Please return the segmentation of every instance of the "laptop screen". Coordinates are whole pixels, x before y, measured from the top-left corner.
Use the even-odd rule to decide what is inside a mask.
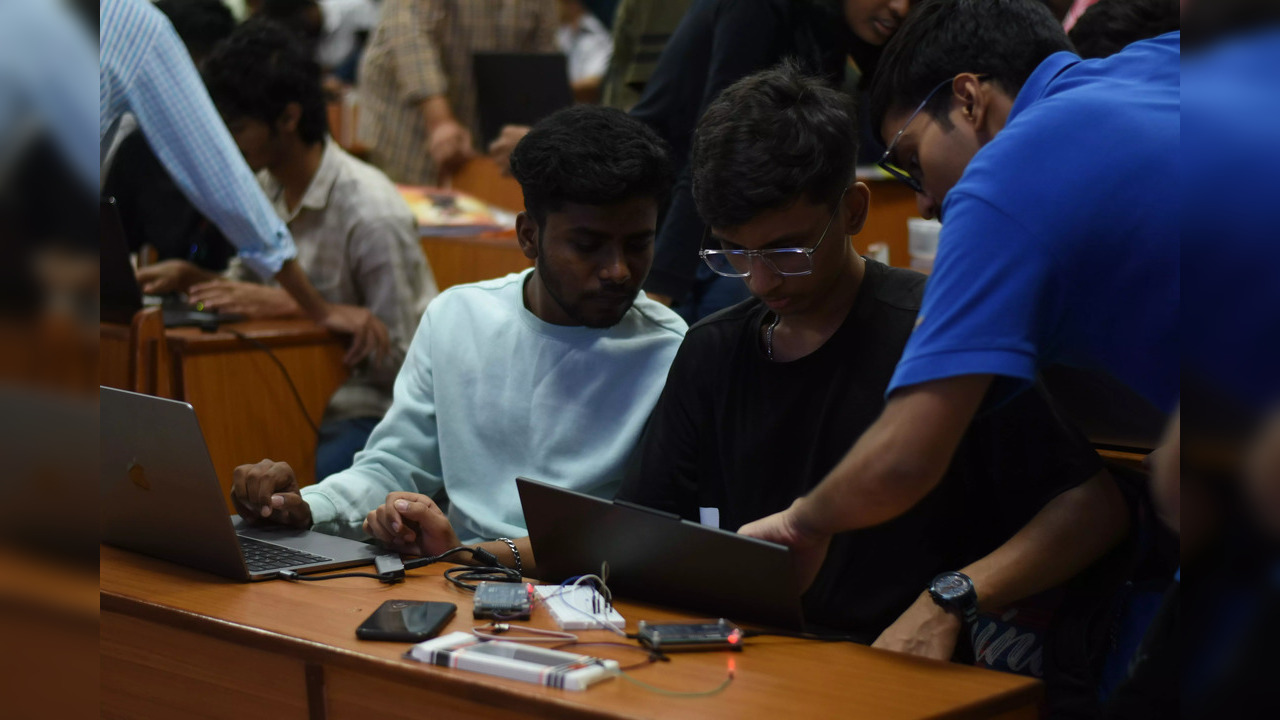
[[[680,608],[742,623],[753,623],[796,630],[804,624],[793,558],[788,548],[685,520],[668,513],[597,498],[525,478],[516,479],[540,580],[557,583],[575,575],[601,572],[607,562],[609,587],[627,598]]]
[[[129,256],[128,247],[115,198],[103,198],[100,202],[100,316],[102,321],[125,324],[130,323],[135,313],[142,308],[142,297]]]

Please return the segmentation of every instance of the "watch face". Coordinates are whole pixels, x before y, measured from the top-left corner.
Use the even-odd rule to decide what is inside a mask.
[[[939,575],[933,582],[932,589],[943,598],[948,600],[957,599],[965,595],[972,587],[970,580],[962,574],[952,572]]]

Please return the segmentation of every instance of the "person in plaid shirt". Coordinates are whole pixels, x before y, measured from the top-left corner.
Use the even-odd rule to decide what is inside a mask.
[[[475,143],[488,140],[479,137],[471,57],[476,51],[555,52],[554,34],[559,22],[555,0],[385,0],[381,20],[369,42],[358,73],[358,85],[361,102],[361,133],[372,148],[372,159],[398,184],[435,184],[474,153]]]

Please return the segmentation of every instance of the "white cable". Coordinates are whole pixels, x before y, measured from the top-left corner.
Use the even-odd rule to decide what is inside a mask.
[[[489,623],[485,625],[473,627],[471,631],[477,637],[488,640],[501,640],[509,642],[552,642],[559,643],[579,641],[578,635],[571,633],[521,626],[512,626],[506,623]],[[545,637],[528,637],[508,636],[504,634],[513,631],[517,631],[540,635]],[[481,632],[490,629],[494,631],[493,633]]]

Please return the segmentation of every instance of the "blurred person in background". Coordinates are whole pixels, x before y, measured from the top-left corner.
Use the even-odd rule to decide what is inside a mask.
[[[1270,537],[1280,539],[1280,409],[1276,409],[1263,425],[1252,447],[1246,469],[1247,494],[1252,498],[1250,505],[1257,509],[1259,519]]]
[[[561,26],[556,30],[556,46],[567,57],[570,82],[575,101],[594,104],[602,102],[606,74],[613,74],[612,66],[615,61],[614,44],[620,33],[633,39],[628,47],[633,47],[641,36],[651,47],[656,43],[659,50],[682,15],[687,2],[682,0],[659,3],[643,0],[632,4],[637,9],[619,8],[618,22],[612,35],[588,6],[579,0],[558,0]],[[488,154],[504,175],[510,175],[509,157],[515,146],[531,129],[525,125],[505,125],[487,147]],[[605,101],[605,105],[627,110],[634,100],[625,105]],[[657,57],[657,52],[650,50],[649,68]],[[661,22],[670,24],[663,34],[655,36],[654,32],[662,33]],[[630,52],[622,62],[635,58],[636,52]],[[660,26],[656,29],[645,22],[655,22]]]
[[[1176,711],[1189,718],[1272,718],[1276,708],[1275,679],[1280,673],[1275,647],[1280,641],[1280,527],[1276,527],[1278,412],[1280,405],[1280,250],[1273,218],[1265,211],[1280,191],[1280,134],[1274,123],[1258,121],[1280,115],[1280,89],[1273,71],[1280,62],[1280,2],[1243,0],[1187,0],[1181,20],[1186,29],[1181,68],[1181,253],[1195,265],[1181,280],[1182,400],[1177,429],[1177,452],[1158,463],[1153,488],[1165,517],[1177,523],[1182,538],[1183,570],[1193,580],[1174,584],[1132,667],[1128,682],[1117,690],[1109,715],[1115,718],[1167,717]]]
[[[97,51],[89,26],[97,4],[44,0],[37,2],[0,2],[0,255],[0,460],[6,469],[0,485],[0,629],[6,659],[0,662],[5,717],[94,717],[98,672],[97,510],[94,502],[71,504],[63,532],[46,533],[26,509],[50,497],[97,497],[92,463],[97,451],[97,300],[98,296],[97,161],[92,132],[92,76]]]
[[[307,52],[316,58],[324,73],[324,86],[327,92],[336,93],[355,82],[355,74],[358,61],[370,33],[377,23],[379,6],[374,0],[262,0],[255,16],[276,22],[294,32],[302,41]]]
[[[615,25],[620,0],[581,0],[586,10],[587,10],[600,20],[607,30],[611,30]]]
[[[315,56],[325,29],[325,18],[319,2],[315,0],[262,0],[260,5],[253,17],[274,22],[286,28],[298,37],[309,56]]]
[[[336,332],[353,336],[344,361],[353,365],[370,355],[384,356],[391,346],[385,325],[365,307],[327,304],[311,284],[295,259],[297,252],[287,228],[270,207],[213,106],[186,49],[163,14],[144,0],[102,0],[100,15],[99,110],[101,145],[108,146],[121,115],[132,112],[156,155],[189,200],[237,246],[240,257],[262,275],[274,277],[298,303],[308,317]],[[158,294],[175,291],[182,279],[151,274],[151,268],[143,268],[138,278],[145,291]]]
[[[103,195],[116,198],[125,236],[131,252],[139,252],[145,247],[155,250],[155,261],[179,259],[209,271],[221,272],[236,253],[236,249],[208,219],[195,208],[174,182],[151,148],[131,113],[122,117],[116,133],[115,145],[103,167]],[[230,10],[219,0],[159,0],[155,6],[169,18],[188,51],[194,64],[199,66],[217,43],[232,33],[236,24]]]
[[[317,49],[317,60],[326,73],[326,82],[331,78],[347,86],[355,85],[356,70],[370,35],[377,24],[381,5],[373,0],[319,0],[324,20],[323,30]],[[327,87],[332,87],[332,83],[327,83]]]
[[[1068,32],[1073,29],[1078,20],[1092,5],[1097,3],[1099,0],[1075,0],[1070,3],[1059,3],[1055,2],[1050,6],[1056,10],[1064,5],[1067,5],[1066,10],[1061,16],[1064,28]]]
[[[0,266],[0,341],[6,348],[0,359],[0,387],[23,394],[22,383],[49,390],[91,394],[96,373],[98,270],[95,152],[91,143],[93,40],[83,25],[86,8],[55,0],[47,3],[4,3],[0,10],[0,251],[5,261]],[[27,481],[29,465],[16,466],[6,447],[3,457],[17,482]],[[7,431],[2,436],[12,440],[32,432],[20,414],[13,416],[22,433]],[[19,442],[10,449],[19,456],[29,453],[30,444]],[[7,517],[3,527],[11,531],[15,526]]]
[[[618,4],[612,30],[613,53],[601,88],[601,103],[624,110],[630,110],[638,101],[657,63],[662,51],[692,3],[692,0],[623,0]]]
[[[578,0],[558,0],[560,12],[560,26],[556,31],[556,43],[561,52],[567,55],[569,78],[575,100],[586,103],[599,103],[601,83],[608,66],[613,48],[612,37],[601,21]]]
[[[481,3],[462,0],[384,0],[380,20],[365,50],[357,76],[361,102],[361,133],[370,144],[372,158],[395,182],[420,185],[438,184],[476,153],[476,146],[492,139],[479,137],[472,57],[477,51],[533,52],[555,52],[554,36],[560,20],[555,0],[489,0]]]
[[[204,78],[212,98],[277,215],[287,223],[298,247],[298,261],[328,302],[367,306],[390,331],[391,348],[383,363],[358,365],[330,399],[320,425],[315,471],[320,478],[347,468],[391,403],[393,385],[420,316],[438,290],[418,242],[415,217],[393,184],[377,169],[349,155],[330,138],[319,67],[287,29],[266,21],[250,20],[216,48],[204,64]],[[289,295],[239,262],[223,278],[205,274],[189,291],[190,299],[212,309],[259,318],[299,315],[299,308]]]

